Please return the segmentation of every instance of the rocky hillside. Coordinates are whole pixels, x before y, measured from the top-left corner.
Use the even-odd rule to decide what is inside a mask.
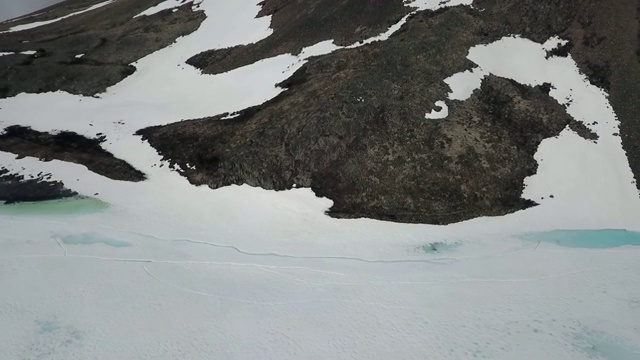
[[[422,110],[432,108],[437,100],[445,98],[448,89],[443,79],[473,67],[466,57],[468,49],[515,33],[541,43],[554,36],[570,39],[567,45],[549,52],[548,56],[574,56],[591,82],[611,93],[611,100],[620,117],[624,143],[637,176],[640,172],[637,102],[629,100],[628,93],[640,98],[638,82],[626,75],[638,71],[637,61],[635,32],[626,40],[615,35],[610,25],[637,27],[637,1],[620,2],[612,7],[586,1],[569,1],[543,5],[538,1],[481,1],[474,1],[474,8],[454,7],[416,13],[388,40],[314,58],[281,86],[287,89],[281,96],[257,107],[245,110],[228,120],[226,115],[143,130],[139,132],[171,162],[179,164],[191,182],[216,187],[243,183],[281,191],[295,186],[310,187],[319,195],[335,200],[331,215],[339,217],[366,217],[413,222],[448,223],[486,215],[499,215],[534,205],[521,199],[524,178],[536,173],[537,164],[533,156],[542,139],[555,136],[572,120],[547,94],[549,89],[524,87],[490,76],[468,101],[449,103],[449,118],[425,121]],[[400,1],[388,1],[383,8],[376,1],[350,0],[333,7],[323,0],[311,1],[302,12],[298,1],[266,1],[260,14],[272,14],[273,35],[255,44],[205,52],[190,59],[189,63],[209,73],[224,72],[282,52],[300,52],[301,48],[322,40],[335,38],[337,44],[357,43],[363,34],[385,27],[404,15]],[[308,19],[323,19],[321,25],[308,26]],[[574,126],[575,130],[589,139],[595,136]]]
[[[192,10],[191,4],[180,7],[175,12],[166,11],[150,16],[133,17],[162,1],[158,0],[123,1],[119,0],[93,10],[42,26],[20,31],[0,33],[0,52],[13,54],[0,56],[0,98],[14,96],[22,92],[37,93],[60,90],[75,94],[94,96],[135,72],[135,67],[132,63],[153,52],[169,45],[177,38],[195,31],[204,19],[203,13]],[[40,15],[0,24],[0,32],[31,23],[51,21],[97,5],[104,4],[104,0],[68,0],[54,6]]]
[[[264,0],[256,17],[270,16],[272,34],[254,43],[188,54],[186,63],[209,75],[222,74],[278,55],[299,54],[306,48],[327,40],[342,49],[312,58],[279,86],[286,90],[268,102],[233,113],[213,114],[209,117],[140,129],[137,133],[194,184],[217,188],[237,183],[278,190],[302,186],[334,201],[330,214],[337,217],[369,217],[395,221],[443,224],[489,215],[501,215],[535,205],[535,201],[522,199],[525,178],[537,172],[536,152],[542,140],[555,136],[568,127],[588,141],[597,141],[598,135],[570,116],[549,94],[555,85],[527,86],[492,75],[485,76],[480,87],[466,100],[448,100],[445,119],[425,119],[425,111],[440,110],[438,104],[452,89],[443,81],[457,73],[477,68],[467,57],[470,48],[515,35],[541,43],[555,37],[568,41],[547,53],[547,57],[572,57],[590,82],[609,93],[611,103],[620,121],[620,135],[636,180],[640,174],[640,104],[640,39],[639,19],[640,5],[637,0],[622,0],[612,4],[586,0],[541,3],[533,0],[475,0],[472,6],[454,6],[418,11],[404,0],[307,0]],[[192,1],[148,16],[134,16],[161,1],[118,0],[111,3],[71,0],[34,17],[0,25],[1,30],[58,17],[92,6],[105,6],[43,27],[0,34],[0,51],[10,54],[0,57],[0,96],[61,90],[75,94],[96,95],[135,72],[135,60],[171,44],[176,38],[196,30],[205,16]],[[59,152],[48,141],[4,148],[21,156]],[[102,156],[87,150],[84,154],[61,157],[68,162]],[[397,25],[402,26],[385,41],[367,41]],[[114,178],[130,179],[126,169],[116,167]]]

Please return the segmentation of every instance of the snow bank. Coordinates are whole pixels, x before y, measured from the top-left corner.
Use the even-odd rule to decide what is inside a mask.
[[[428,119],[443,119],[447,117],[448,115],[448,107],[444,101],[436,101],[435,104],[436,107],[440,107],[440,110],[434,110],[430,112],[425,114],[425,118]]]
[[[72,13],[52,20],[42,21],[20,25],[15,26],[7,30],[0,33],[4,33],[22,31],[31,29],[46,25],[60,21],[70,17],[98,9],[99,8],[106,6],[114,2],[116,0],[109,0],[99,3],[88,8],[87,9]]]
[[[150,8],[134,16],[134,18],[144,16],[150,16],[160,12],[167,9],[172,9],[176,10],[176,8],[182,6],[187,3],[191,3],[193,10],[197,10],[202,0],[198,1],[190,0],[192,1],[182,0],[166,0],[153,7]]]

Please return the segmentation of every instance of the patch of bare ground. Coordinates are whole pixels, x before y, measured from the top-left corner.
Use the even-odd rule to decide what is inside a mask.
[[[154,15],[134,18],[135,15],[157,4],[161,0],[119,0],[103,7],[43,26],[27,30],[0,34],[0,52],[15,52],[15,55],[0,56],[0,98],[12,97],[22,92],[38,93],[62,90],[74,94],[92,96],[102,92],[135,72],[135,67],[130,64],[147,55],[171,44],[178,38],[196,30],[205,17],[203,11],[193,11],[190,2],[180,7],[178,11],[166,10]],[[39,15],[0,25],[0,30],[24,23],[54,19],[89,7],[101,1],[77,1],[64,2]],[[18,54],[24,51],[37,51],[34,55]]]
[[[124,161],[115,157],[99,145],[105,140],[102,136],[94,139],[87,138],[74,132],[64,131],[54,134],[36,131],[22,126],[11,126],[0,133],[0,151],[6,151],[22,157],[30,156],[38,158],[44,161],[59,160],[81,164],[96,173],[115,180],[130,181],[137,182],[145,179],[145,175]]]
[[[288,53],[297,54],[305,47],[327,40],[332,40],[338,45],[349,45],[384,32],[412,9],[403,5],[403,0],[309,0],[305,1],[291,0],[265,0],[257,17],[271,16],[271,27],[274,31],[269,37],[252,44],[235,46],[230,48],[211,50],[195,55],[186,62],[208,74],[222,73],[253,63],[262,59]]]
[[[66,188],[62,182],[49,180],[47,175],[40,174],[39,176],[28,179],[21,175],[15,174],[4,168],[0,167],[0,201],[6,204],[21,202],[29,202],[53,200],[77,196],[77,193]]]

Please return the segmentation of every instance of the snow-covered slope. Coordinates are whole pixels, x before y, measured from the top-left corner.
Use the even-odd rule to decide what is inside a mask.
[[[256,42],[270,34],[269,18],[257,18],[258,0],[203,0],[198,6],[208,15],[198,31],[134,63],[138,71],[94,99],[65,93],[23,94],[0,101],[0,127],[21,124],[41,131],[70,130],[92,137],[99,133],[106,134],[105,149],[146,173],[149,180],[137,183],[113,181],[88,171],[84,166],[56,161],[44,162],[0,152],[0,164],[22,174],[50,173],[79,193],[109,204],[103,211],[75,214],[0,215],[0,289],[0,352],[8,359],[33,358],[62,359],[172,359],[397,358],[582,359],[590,357],[640,359],[640,279],[631,275],[640,270],[640,249],[630,246],[612,249],[567,248],[524,239],[521,234],[562,229],[623,229],[640,231],[640,201],[618,133],[618,122],[605,93],[586,81],[571,58],[545,58],[545,49],[553,48],[559,39],[540,44],[515,36],[469,49],[468,58],[478,69],[447,79],[452,91],[448,99],[465,99],[488,73],[529,85],[554,84],[549,96],[566,105],[569,113],[599,135],[597,143],[584,140],[567,128],[559,137],[545,140],[537,153],[538,173],[527,179],[523,196],[542,205],[503,217],[483,218],[446,226],[396,224],[365,219],[337,220],[324,216],[332,201],[317,197],[308,189],[273,192],[242,185],[213,190],[192,185],[162,162],[155,150],[132,134],[143,127],[239,110],[269,100],[283,90],[274,86],[287,78],[310,57],[339,49],[330,41],[304,49],[300,55],[281,55],[219,75],[204,75],[184,62],[192,55],[206,50]],[[447,6],[468,6],[470,2],[416,1],[421,10]],[[371,41],[385,41],[406,19]],[[181,5],[178,1],[166,1],[149,12]]]
[[[116,0],[108,0],[89,7],[83,10],[69,14],[65,16],[57,18],[51,20],[35,22],[27,24],[15,26],[6,31],[1,33],[8,32],[14,32],[27,30],[47,25],[56,22],[61,21],[67,18],[78,15],[95,10],[110,4]]]

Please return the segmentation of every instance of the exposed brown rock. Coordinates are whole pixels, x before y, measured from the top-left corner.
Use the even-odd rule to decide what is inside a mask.
[[[609,2],[581,0],[579,4],[579,10],[572,22],[567,35],[573,45],[570,53],[591,82],[607,91],[609,95],[609,100],[620,122],[620,130],[623,146],[636,180],[636,185],[640,191],[640,51],[640,0],[624,0]]]
[[[535,173],[537,165],[533,156],[543,138],[557,135],[571,120],[562,107],[538,89],[525,87],[510,81],[491,76],[484,80],[482,88],[466,102],[451,102],[449,118],[442,120],[424,120],[424,112],[412,113],[405,112],[390,101],[382,101],[365,97],[364,103],[341,101],[343,108],[333,110],[324,103],[307,104],[308,111],[303,115],[289,111],[300,99],[285,96],[259,111],[252,109],[231,120],[206,119],[143,130],[142,134],[169,159],[181,165],[191,182],[216,187],[243,183],[278,190],[289,188],[294,184],[312,188],[317,194],[335,200],[330,214],[337,217],[369,217],[407,222],[449,223],[484,215],[499,215],[525,208],[534,204],[520,198],[524,178]],[[311,84],[303,83],[297,93],[312,96],[315,92]],[[195,167],[195,171],[185,167],[187,163]],[[204,151],[205,143],[211,150]]]
[[[132,18],[137,14],[160,2],[160,0],[118,0],[112,4],[44,26],[23,31],[0,34],[0,52],[38,51],[36,55],[6,55],[0,57],[0,98],[13,96],[21,92],[36,93],[61,90],[76,94],[91,96],[101,92],[135,72],[135,67],[131,63],[174,42],[177,37],[189,34],[197,29],[205,17],[202,11],[193,11],[189,2],[174,12],[166,10],[152,16]],[[18,21],[1,24],[0,30],[20,24],[51,19],[84,9],[100,1],[68,1],[53,7],[51,11]],[[86,54],[80,58],[75,57],[79,54]]]
[[[412,9],[403,5],[403,0],[309,0],[305,1],[291,0],[264,0],[258,17],[271,16],[271,27],[274,33],[262,40],[248,45],[241,45],[229,48],[206,51],[190,58],[187,63],[211,74],[223,73],[253,63],[262,59],[288,53],[297,54],[305,47],[327,40],[332,40],[339,45],[349,45],[384,32]]]
[[[331,215],[341,217],[368,217],[409,222],[448,223],[485,215],[498,215],[525,208],[533,204],[520,198],[525,177],[534,174],[537,166],[533,157],[541,140],[556,135],[571,122],[563,107],[549,97],[543,87],[531,88],[491,76],[485,79],[481,88],[466,102],[449,101],[449,117],[443,120],[425,120],[424,113],[438,100],[445,99],[448,89],[442,80],[473,65],[465,58],[469,47],[479,43],[493,41],[502,36],[494,23],[482,19],[480,12],[469,8],[453,8],[434,12],[425,12],[412,17],[403,29],[386,41],[315,58],[280,85],[289,89],[265,104],[243,111],[235,118],[223,120],[219,117],[185,122],[142,130],[141,134],[168,159],[180,165],[191,182],[216,187],[243,183],[278,190],[290,188],[295,184],[312,188],[317,194],[335,200]]]
[[[559,54],[548,54],[561,56],[567,50],[591,83],[607,91],[612,106],[620,122],[623,146],[636,179],[636,184],[640,191],[640,100],[640,31],[640,0],[626,0],[607,2],[592,0],[572,0],[547,2],[492,0],[475,0],[473,5],[490,12],[501,13],[511,32],[541,42],[554,35],[569,40],[568,49],[558,49]]]
[[[40,174],[39,176],[33,178],[27,179],[23,176],[12,173],[6,169],[0,167],[0,201],[6,204],[21,202],[28,202],[52,200],[76,196],[79,195],[75,192],[65,188],[63,182],[48,180],[48,176]]]
[[[556,135],[567,126],[586,139],[596,141],[598,136],[566,114],[565,109],[547,95],[553,84],[532,88],[493,76],[487,77],[480,88],[465,102],[449,101],[449,116],[442,120],[424,120],[424,113],[434,108],[435,101],[445,99],[449,90],[442,79],[473,66],[466,58],[468,48],[515,34],[541,43],[554,35],[569,40],[568,44],[549,51],[547,56],[572,56],[591,83],[610,92],[610,100],[621,122],[621,137],[637,179],[640,172],[640,102],[640,53],[639,4],[637,0],[622,0],[613,4],[587,0],[543,2],[535,0],[476,0],[473,7],[457,7],[421,12],[413,17],[389,40],[314,58],[281,85],[288,90],[266,103],[241,111],[236,118],[223,119],[223,115],[144,129],[139,132],[170,161],[181,166],[184,175],[194,184],[207,184],[213,188],[243,183],[279,191],[297,185],[311,187],[316,194],[334,199],[333,217],[371,217],[389,220],[443,224],[486,215],[499,215],[534,205],[520,198],[525,177],[534,174],[537,166],[533,156],[541,140]],[[219,73],[283,53],[297,53],[304,47],[332,38],[339,44],[350,44],[382,32],[411,10],[398,1],[350,0],[335,1],[321,0],[265,0],[259,16],[272,15],[273,35],[254,44],[210,51],[193,56],[189,63],[209,73]],[[34,64],[50,57],[48,48],[38,52]],[[103,59],[118,51],[113,48],[104,48]],[[0,61],[25,61],[16,55]],[[193,16],[190,9],[186,9],[185,17]],[[8,86],[19,82],[13,78]]]
[[[38,158],[44,161],[59,160],[81,164],[87,167],[91,171],[115,180],[132,181],[137,182],[145,179],[145,175],[124,161],[116,158],[99,145],[105,138],[90,139],[73,132],[65,131],[54,134],[44,133],[20,126],[11,126],[0,133],[0,151],[10,152],[22,157],[29,156]]]

